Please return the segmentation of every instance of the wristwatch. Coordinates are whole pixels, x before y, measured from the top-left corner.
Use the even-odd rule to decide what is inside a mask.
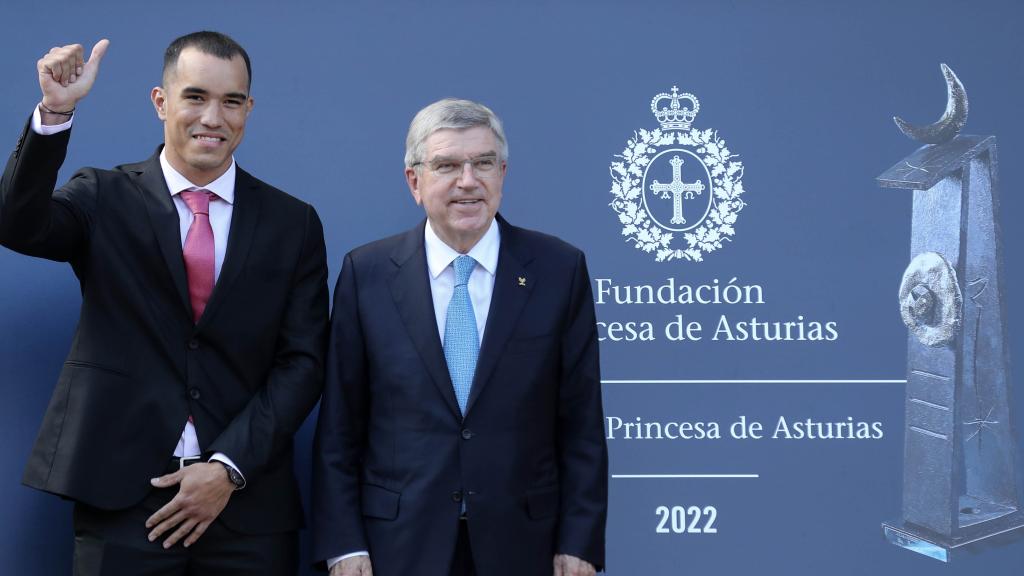
[[[223,465],[227,472],[228,478],[232,484],[234,484],[236,491],[244,488],[246,482],[243,476],[233,467],[223,462],[219,461],[218,462]]]

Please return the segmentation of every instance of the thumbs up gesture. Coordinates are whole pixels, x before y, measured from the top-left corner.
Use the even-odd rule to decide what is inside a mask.
[[[75,108],[78,102],[88,94],[97,75],[100,63],[109,45],[109,40],[103,39],[95,44],[88,61],[83,60],[84,50],[82,45],[76,44],[53,48],[37,62],[38,79],[42,94],[42,111],[45,115],[49,112],[63,113],[69,112]]]

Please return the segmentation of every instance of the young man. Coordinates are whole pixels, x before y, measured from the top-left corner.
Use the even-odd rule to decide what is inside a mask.
[[[250,59],[242,47],[221,33],[199,32],[176,39],[166,50],[162,83],[150,93],[157,114],[164,124],[164,143],[150,159],[109,170],[85,168],[55,191],[57,175],[66,153],[75,109],[92,87],[109,41],[99,41],[86,62],[79,44],[53,49],[37,63],[42,98],[6,167],[0,187],[0,244],[28,255],[69,262],[81,284],[83,299],[78,328],[24,475],[25,484],[75,500],[75,574],[294,574],[297,561],[296,532],[304,521],[292,468],[292,436],[319,398],[329,298],[322,227],[314,208],[250,176],[232,158],[252,108]]]

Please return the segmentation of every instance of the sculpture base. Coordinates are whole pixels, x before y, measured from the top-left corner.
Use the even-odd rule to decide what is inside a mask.
[[[1024,514],[1015,512],[977,526],[963,535],[955,538],[946,537],[912,524],[900,521],[884,522],[882,526],[886,540],[895,545],[944,562],[950,562],[955,550],[961,550],[965,547],[1024,527]]]

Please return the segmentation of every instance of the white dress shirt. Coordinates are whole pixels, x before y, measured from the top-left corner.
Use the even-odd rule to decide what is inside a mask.
[[[482,342],[492,296],[499,254],[500,240],[499,228],[496,221],[492,220],[490,226],[483,236],[466,254],[474,259],[477,263],[470,275],[467,287],[472,304],[477,326],[478,337]],[[424,233],[424,241],[431,293],[440,340],[444,341],[448,305],[453,294],[455,281],[455,271],[452,265],[455,259],[461,255],[437,236],[428,220]],[[327,563],[329,569],[342,560],[352,557],[369,555],[367,551],[359,551],[329,559]]]
[[[162,150],[159,159],[166,184],[178,213],[181,242],[183,247],[194,216],[180,195],[181,192],[193,187],[206,189],[216,194],[217,198],[211,198],[209,209],[209,216],[214,235],[215,255],[215,283],[219,276],[225,255],[233,208],[236,165],[233,158],[230,166],[225,173],[206,186],[196,186],[173,168],[167,160],[165,150]],[[195,428],[191,422],[186,421],[181,435],[173,453],[173,457],[191,457],[200,456],[201,452]],[[43,125],[38,105],[34,111],[32,121],[32,130],[41,135],[52,135],[68,129],[72,126],[73,116],[63,123],[55,125]],[[226,454],[217,452],[209,459],[223,462],[242,473]]]
[[[497,221],[492,220],[490,227],[466,255],[472,257],[477,263],[470,276],[467,287],[472,304],[477,326],[478,338],[482,341],[489,311],[499,253],[500,237]],[[454,290],[455,272],[452,264],[461,254],[443,242],[436,234],[428,220],[424,233],[426,257],[430,280],[431,293],[440,340],[444,342],[447,309]]]
[[[66,122],[54,125],[43,125],[41,119],[41,113],[38,106],[36,106],[33,113],[32,120],[32,128],[34,132],[40,135],[52,135],[61,132],[70,128],[72,124],[73,116],[68,118]]]
[[[236,169],[234,159],[225,173],[212,182],[204,186],[196,186],[172,167],[166,157],[166,150],[162,150],[159,158],[165,181],[179,216],[179,225],[182,247],[183,249],[188,232],[195,216],[179,193],[194,188],[199,188],[207,190],[215,194],[216,198],[212,197],[209,204],[209,218],[214,237],[215,259],[215,284],[219,277],[226,251],[233,209]]]

